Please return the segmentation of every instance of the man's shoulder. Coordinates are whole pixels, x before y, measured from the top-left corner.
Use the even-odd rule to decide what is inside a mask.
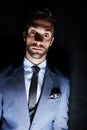
[[[60,75],[62,77],[67,77],[69,76],[65,74],[64,71],[62,71],[59,67],[54,64],[47,64],[47,65],[51,72],[52,71],[54,73],[56,74],[54,75]]]
[[[70,81],[69,76],[70,75],[66,75],[63,71],[53,64],[48,64],[48,67],[53,74],[54,72],[55,80],[57,81],[61,80],[59,81],[65,81],[70,82],[69,79]]]
[[[0,79],[6,77],[8,77],[21,68],[21,66],[18,66],[16,67],[12,64],[9,65],[0,70]]]
[[[9,73],[12,69],[13,68],[12,65],[7,66],[5,67],[0,70],[0,77],[2,74],[2,76]]]

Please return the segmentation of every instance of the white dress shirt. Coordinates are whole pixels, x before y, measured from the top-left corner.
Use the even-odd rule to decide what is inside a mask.
[[[23,61],[24,66],[24,70],[25,84],[27,98],[27,102],[29,99],[29,95],[28,97],[29,93],[30,84],[33,72],[33,71],[31,67],[35,64],[32,64],[25,56],[24,59],[24,63]],[[38,80],[38,86],[37,93],[37,97],[36,102],[37,102],[40,96],[42,84],[43,84],[43,80],[45,72],[46,64],[46,60],[41,63],[37,65],[40,67],[40,68]]]

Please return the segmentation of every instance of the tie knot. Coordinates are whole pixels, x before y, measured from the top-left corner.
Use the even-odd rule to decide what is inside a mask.
[[[39,67],[35,65],[36,66],[32,66],[33,71],[35,74],[39,74],[38,73],[40,69]]]

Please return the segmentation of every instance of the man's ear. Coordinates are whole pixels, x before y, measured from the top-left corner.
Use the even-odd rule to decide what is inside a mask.
[[[26,35],[24,31],[23,33],[23,38],[24,42],[26,38]]]
[[[50,45],[51,46],[54,41],[54,37],[52,37]]]

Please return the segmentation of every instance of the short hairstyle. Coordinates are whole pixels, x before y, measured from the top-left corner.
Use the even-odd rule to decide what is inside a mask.
[[[32,9],[29,13],[27,17],[24,29],[24,30],[26,34],[28,30],[32,23],[32,21],[36,20],[37,19],[42,19],[46,20],[52,24],[54,28],[54,32],[55,30],[56,22],[56,18],[57,17],[53,16],[52,12],[48,9],[47,8],[45,9],[39,9],[41,10],[37,9]]]

